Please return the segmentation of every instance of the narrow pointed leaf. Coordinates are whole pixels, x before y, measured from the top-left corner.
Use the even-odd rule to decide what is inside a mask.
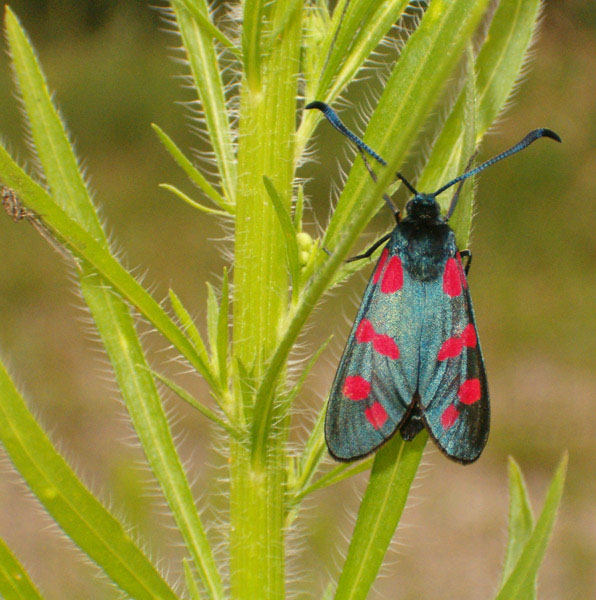
[[[177,349],[197,370],[205,379],[213,389],[218,389],[211,376],[209,368],[204,364],[191,343],[154,299],[143,288],[114,258],[105,246],[101,245],[58,207],[44,189],[32,180],[9,155],[4,147],[0,146],[0,171],[4,183],[15,191],[25,204],[39,215],[43,215],[43,222],[47,226],[66,242],[75,255],[88,261],[121,294],[143,314]]]
[[[183,0],[172,0],[171,4],[176,17],[189,63],[196,90],[202,106],[207,130],[217,162],[221,183],[227,203],[233,206],[235,202],[236,172],[232,136],[225,98],[224,88],[216,52],[211,35],[201,28],[185,7]],[[197,10],[208,18],[209,11],[206,0],[192,0]]]
[[[169,296],[172,307],[184,330],[185,331],[201,359],[205,365],[209,365],[209,359],[206,347],[200,334],[190,314],[186,309],[179,298],[171,288],[169,291]]]
[[[378,182],[372,186],[361,160],[355,161],[330,222],[325,239],[325,245],[331,249],[341,237],[342,248],[339,252],[343,255],[343,245],[351,245],[352,231],[360,233],[363,224],[368,222],[375,208],[379,206],[380,191],[385,190],[406,154],[407,150],[439,96],[485,11],[488,4],[487,0],[462,0],[455,3],[444,0],[437,0],[430,4],[416,30],[411,36],[386,84],[378,104],[371,118],[364,139],[388,162],[388,168],[378,170]]]
[[[290,215],[275,188],[273,183],[268,177],[264,176],[263,181],[269,197],[275,210],[284,235],[286,250],[286,257],[292,283],[292,292],[294,297],[299,292],[300,284],[300,272],[298,243],[296,237],[296,231],[292,222]]]
[[[265,2],[262,0],[254,0],[244,4],[242,39],[242,49],[244,61],[244,70],[248,85],[251,89],[255,91],[259,88],[261,75],[260,73],[261,59],[261,42],[264,32],[264,26],[265,20],[263,16]]]
[[[527,52],[536,29],[541,6],[540,0],[502,0],[494,14],[486,40],[478,56],[476,63],[477,74],[478,120],[477,140],[481,139],[502,111],[518,80],[527,56]]]
[[[532,532],[534,525],[534,519],[531,508],[528,494],[523,476],[518,465],[512,457],[509,457],[509,488],[510,500],[507,553],[503,571],[503,583],[507,580],[518,560]],[[535,580],[527,589],[524,599],[530,600],[535,597]]]
[[[145,360],[144,354],[137,337],[132,318],[126,306],[110,289],[103,285],[100,276],[87,276],[81,280],[82,293],[88,305],[113,368],[115,376],[140,442],[153,472],[158,480],[188,550],[193,559],[202,581],[213,599],[223,598],[223,586],[185,474],[178,456],[156,386]]]
[[[179,166],[180,166],[191,180],[217,205],[225,211],[231,214],[234,212],[234,207],[222,197],[219,193],[207,180],[202,174],[183,153],[171,138],[160,128],[153,123],[152,127],[168,152]]]
[[[337,24],[337,29],[330,28],[326,42],[320,54],[327,59],[319,65],[321,69],[314,99],[332,103],[339,97],[384,37],[398,20],[409,3],[409,0],[393,0],[377,3],[366,0],[358,0],[350,2],[345,8],[339,1],[334,12],[333,24]],[[319,115],[306,113],[297,134],[297,156],[300,156],[319,119]]]
[[[12,61],[23,103],[29,122],[36,151],[41,163],[54,199],[66,213],[77,222],[98,241],[105,243],[105,236],[85,185],[64,127],[52,103],[45,79],[29,42],[16,17],[9,7],[6,7],[5,20]]]
[[[336,484],[371,468],[373,464],[374,457],[370,457],[356,463],[343,463],[335,467],[326,473],[299,492],[290,500],[291,504],[299,503],[305,497],[314,492]]]
[[[152,374],[169,388],[177,395],[191,406],[200,412],[209,419],[221,427],[231,435],[238,439],[242,438],[241,437],[240,433],[226,421],[218,416],[216,413],[194,398],[189,392],[164,375],[152,370],[151,371]]]
[[[209,344],[211,352],[211,363],[219,379],[219,364],[217,358],[217,350],[219,311],[219,306],[216,294],[214,289],[210,283],[206,282],[208,292],[207,301],[207,327]]]
[[[479,143],[503,109],[520,75],[525,57],[537,24],[540,6],[539,0],[502,0],[491,22],[485,41],[475,62],[475,144]],[[466,129],[461,127],[461,123],[469,121],[469,116],[470,81],[468,81],[444,125],[441,133],[435,142],[424,172],[418,182],[420,190],[430,191],[432,184],[448,181],[459,174],[464,156],[462,151]],[[467,247],[473,205],[465,201],[454,216],[460,247]]]
[[[536,522],[535,526],[515,566],[494,600],[526,600],[527,592],[533,586],[549,540],[551,536],[563,490],[567,466],[567,453],[562,457],[548,490],[542,511]]]
[[[229,290],[227,269],[224,268],[221,296],[217,325],[217,344],[216,348],[217,354],[218,369],[221,387],[223,389],[228,389],[228,357],[229,335],[229,326],[228,322],[229,316]]]
[[[417,183],[417,189],[430,192],[464,172],[475,150],[476,144],[476,84],[472,49],[469,45],[466,55],[466,81],[461,93],[434,144],[428,161]],[[454,213],[449,223],[455,232],[459,248],[468,248],[473,210],[473,177],[463,185],[463,187]],[[443,214],[447,212],[455,191],[439,197]]]
[[[290,0],[290,2],[285,9],[284,13],[279,23],[276,24],[275,27],[269,36],[269,48],[264,52],[266,53],[270,52],[272,44],[276,43],[284,34],[284,30],[291,24],[292,20],[296,18],[297,11],[302,9],[303,0]]]
[[[329,336],[326,340],[311,357],[302,371],[297,381],[286,396],[283,401],[286,406],[286,410],[288,409],[300,391],[312,369],[325,349],[326,349],[333,336]]]
[[[190,565],[188,560],[184,559],[183,561],[185,578],[186,584],[191,596],[192,600],[202,600],[202,599],[198,585],[195,579]]]
[[[463,104],[464,108],[462,128],[460,160],[458,167],[459,174],[464,172],[467,168],[472,166],[476,145],[476,128],[477,114],[476,109],[477,101],[472,49],[469,46],[467,54],[467,63],[468,67],[466,83],[463,92]],[[454,230],[459,248],[465,249],[469,247],[474,207],[474,176],[464,182],[456,207],[450,219],[450,226]],[[448,194],[443,201],[447,210],[449,209],[453,194]],[[441,181],[436,183],[441,186]],[[446,178],[445,182],[450,180]]]
[[[215,209],[205,206],[193,200],[186,194],[176,187],[170,184],[163,184],[158,184],[161,188],[171,192],[186,203],[192,207],[202,212],[209,214],[219,215],[220,216],[227,217],[231,214],[229,212]]]
[[[336,40],[333,45],[322,76],[318,96],[329,101],[336,98],[352,80],[357,72],[362,66],[382,40],[397,22],[409,4],[409,0],[393,0],[380,3],[372,3],[368,0],[359,0],[349,4]]]
[[[296,232],[302,232],[302,221],[304,206],[304,190],[302,185],[298,185],[298,190],[295,207],[294,214],[293,222]]]
[[[0,537],[0,598],[7,600],[43,600],[41,595],[31,580],[28,574],[16,557],[11,551],[3,539]]]
[[[402,513],[408,496],[411,484],[416,474],[423,450],[428,436],[423,432],[411,442],[405,443],[400,436],[395,436],[390,440],[376,453],[368,485],[360,507],[354,531],[335,594],[335,600],[366,600],[377,575]]]
[[[189,12],[204,32],[214,38],[226,48],[233,52],[237,57],[241,59],[241,50],[235,46],[235,44],[218,28],[210,21],[208,15],[200,11],[196,3],[192,0],[181,0],[184,6]]]
[[[23,399],[19,394],[4,367],[0,363],[0,440],[13,464],[46,510],[64,531],[106,574],[113,582],[133,598],[152,600],[158,597],[168,600],[176,600],[176,596],[151,563],[136,545],[120,522],[115,519],[83,485],[66,462],[57,452],[28,409]]]

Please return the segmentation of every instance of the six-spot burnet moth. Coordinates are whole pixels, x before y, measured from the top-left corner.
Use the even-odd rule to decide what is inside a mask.
[[[397,223],[393,231],[374,244],[367,252],[350,260],[369,257],[381,244],[386,243],[366,288],[331,390],[325,422],[326,443],[332,456],[340,461],[352,461],[373,452],[399,430],[403,440],[410,441],[425,427],[442,452],[455,461],[466,464],[477,460],[487,442],[490,417],[489,399],[485,369],[466,277],[471,257],[469,251],[459,251],[448,221],[455,208],[463,181],[499,161],[523,149],[542,136],[561,142],[560,136],[548,129],[536,129],[511,148],[454,179],[432,194],[419,193],[399,172],[398,177],[414,196],[406,205],[406,216],[402,219],[398,210],[392,209]],[[385,161],[342,123],[336,113],[326,104],[317,101],[305,106],[321,110],[330,123],[356,145],[372,178],[376,177],[365,157],[366,153],[385,166]],[[435,196],[460,182],[446,215],[442,216]],[[464,269],[461,256],[468,258]],[[391,200],[385,195],[386,202],[392,207]]]

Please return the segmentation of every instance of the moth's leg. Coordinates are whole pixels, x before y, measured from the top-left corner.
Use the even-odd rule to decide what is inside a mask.
[[[387,241],[391,237],[392,233],[389,233],[384,236],[378,240],[369,248],[363,253],[359,255],[354,256],[346,260],[345,262],[348,263],[363,259],[368,258],[372,255],[377,248]]]
[[[464,271],[467,277],[472,261],[472,255],[471,250],[467,249],[464,250],[460,251],[460,255],[463,259],[464,257],[467,258],[466,264],[464,268]]]

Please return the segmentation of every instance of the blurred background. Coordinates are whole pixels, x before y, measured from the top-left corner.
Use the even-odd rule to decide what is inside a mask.
[[[430,444],[388,563],[371,597],[409,599],[490,598],[498,584],[507,535],[507,455],[514,455],[525,473],[536,511],[540,510],[547,483],[563,450],[570,450],[569,475],[560,515],[540,578],[539,598],[552,600],[593,598],[596,587],[596,367],[596,208],[594,186],[596,167],[596,3],[589,0],[546,1],[542,26],[529,69],[508,112],[482,146],[481,159],[512,145],[532,127],[547,126],[562,135],[563,146],[543,142],[483,174],[479,181],[472,247],[475,256],[470,280],[489,377],[493,409],[491,437],[481,460],[466,469],[447,461]],[[154,3],[140,0],[15,0],[10,3],[34,43],[116,248],[161,301],[172,286],[203,326],[207,279],[216,284],[230,243],[212,217],[195,212],[156,186],[164,181],[192,191],[148,126],[157,122],[185,150],[202,148],[183,103],[194,98],[179,79],[186,69],[172,59],[179,41],[167,31]],[[174,582],[181,578],[180,549],[126,417],[67,265],[28,224],[0,217],[0,352],[40,421],[82,478],[120,517],[139,524],[138,534]],[[0,451],[0,531],[49,599],[119,597],[50,522]],[[302,543],[294,562],[299,598],[317,597],[328,572],[335,572],[365,478],[311,497],[302,527]],[[306,423],[324,402],[368,269],[326,302],[311,320],[310,347],[335,332],[334,342],[310,378],[299,403]],[[212,431],[200,417],[171,397],[168,402],[183,457],[187,459],[198,498],[222,491],[220,445],[210,443]],[[317,133],[318,164],[308,165],[301,173],[310,178],[310,232],[317,234],[329,211],[329,172],[337,172],[338,137],[322,126]],[[34,173],[5,52],[0,57],[0,136]],[[178,374],[181,366],[164,364],[170,356],[151,335],[146,339],[154,364]],[[373,220],[362,246],[391,226],[384,213]],[[187,376],[183,383],[202,396],[206,391],[195,378]],[[205,521],[218,523],[215,513],[207,512]]]

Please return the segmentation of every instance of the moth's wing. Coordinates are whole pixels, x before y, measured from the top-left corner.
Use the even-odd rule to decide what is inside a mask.
[[[442,277],[427,284],[420,349],[419,393],[423,419],[429,432],[439,447],[448,457],[463,463],[472,462],[478,458],[487,442],[490,420],[489,398],[484,364],[476,329],[474,315],[469,292],[459,253],[446,260]]]
[[[336,459],[346,461],[357,459],[370,453],[392,436],[408,414],[416,387],[418,374],[418,341],[420,334],[420,315],[423,299],[419,282],[413,280],[404,270],[396,246],[390,241],[383,252],[369,282],[336,374],[330,395],[325,424],[326,441],[330,452]]]

